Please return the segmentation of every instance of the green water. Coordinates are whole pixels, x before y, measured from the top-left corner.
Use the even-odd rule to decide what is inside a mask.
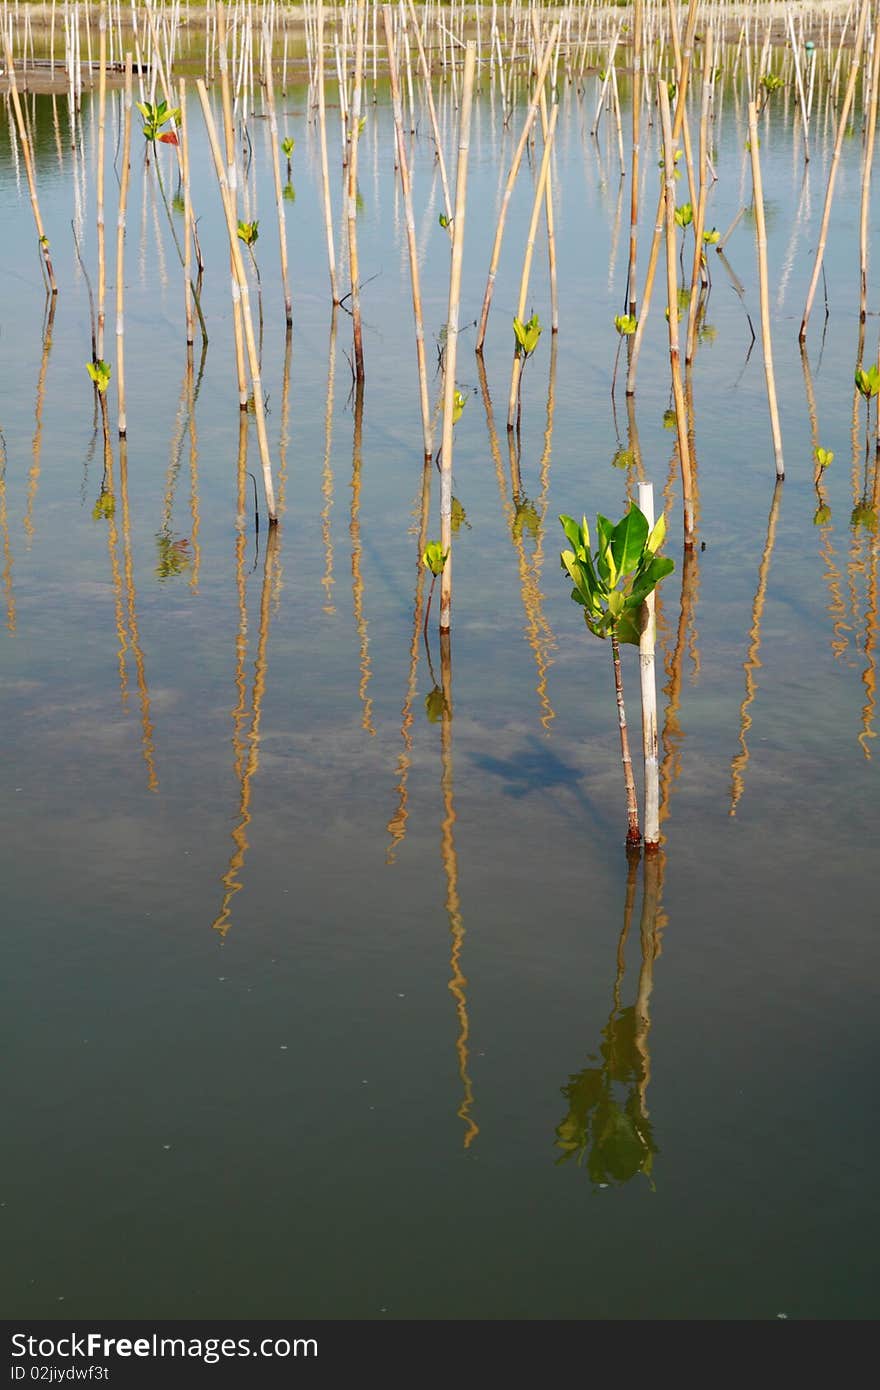
[[[722,264],[710,253],[713,287],[692,380],[699,491],[698,547],[682,573],[680,492],[662,308],[653,307],[634,402],[644,469],[668,515],[675,572],[661,587],[658,642],[664,850],[652,869],[628,864],[610,651],[587,633],[559,569],[559,512],[620,515],[636,477],[611,462],[630,442],[621,380],[616,433],[609,391],[627,262],[629,183],[620,184],[611,130],[587,138],[596,93],[564,92],[554,161],[561,307],[553,380],[549,328],[525,371],[518,526],[504,426],[516,295],[535,171],[523,172],[512,204],[484,359],[500,446],[494,454],[469,326],[462,331],[457,379],[469,402],[456,429],[453,490],[466,515],[456,536],[452,650],[444,664],[431,615],[431,672],[414,618],[422,463],[405,234],[385,92],[370,109],[361,147],[359,232],[367,381],[359,446],[350,391],[351,318],[330,319],[317,141],[301,90],[279,97],[281,133],[296,136],[288,223],[295,322],[287,375],[267,123],[255,118],[248,213],[259,218],[268,427],[282,515],[277,537],[238,515],[239,430],[222,217],[197,102],[189,107],[210,348],[187,377],[180,274],[162,205],[135,136],[126,256],[127,457],[113,434],[109,479],[90,384],[88,294],[73,251],[72,218],[93,280],[96,111],[87,97],[74,157],[65,100],[36,99],[37,176],[60,289],[49,342],[27,189],[5,125],[0,129],[2,536],[4,1001],[3,1307],[13,1317],[875,1318],[876,1090],[877,530],[850,524],[863,493],[864,408],[851,389],[858,334],[859,137],[846,141],[826,261],[830,318],[816,308],[807,345],[820,444],[836,454],[822,487],[830,515],[816,526],[810,415],[797,339],[833,138],[820,121],[806,183],[789,101],[776,97],[762,134],[774,337],[787,480],[776,496],[761,352]],[[479,314],[498,199],[515,139],[486,92],[474,110],[461,322]],[[441,194],[425,123],[412,151],[432,392],[449,273]],[[742,101],[728,88],[717,127],[708,223],[724,230],[750,195]],[[115,151],[120,107],[114,94],[108,124],[108,358],[114,362]],[[754,228],[744,219],[726,248],[757,326]],[[645,165],[638,281],[657,198],[656,130]],[[539,240],[529,301],[549,323],[546,253]],[[625,651],[624,678],[635,746],[639,730],[637,661]],[[874,273],[865,353],[877,352]],[[445,95],[440,115],[451,152],[455,116]],[[252,417],[246,467],[260,476]],[[428,535],[440,534],[435,474]]]

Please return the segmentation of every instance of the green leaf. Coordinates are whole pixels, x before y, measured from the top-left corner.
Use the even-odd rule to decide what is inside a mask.
[[[644,515],[636,505],[632,504],[629,511],[614,529],[611,544],[615,565],[619,574],[625,576],[635,569],[638,564],[648,538],[648,523]]]
[[[614,320],[615,328],[620,336],[630,336],[635,333],[637,326],[637,318],[632,315],[626,314],[615,316]]]
[[[449,552],[444,552],[440,541],[430,541],[427,546],[422,557],[423,564],[436,576],[442,574]]]
[[[820,447],[815,448],[815,456],[817,464],[820,470],[826,469],[834,459],[834,452]]]
[[[589,549],[590,545],[589,532],[585,518],[582,529],[571,517],[561,514],[559,519],[565,534],[571,545],[577,550],[579,547]]]
[[[649,535],[646,545],[646,549],[653,554],[662,546],[666,533],[666,522],[665,513],[661,513]]]
[[[446,230],[451,224],[451,219],[447,217],[444,213],[440,213],[438,218],[440,227]]]
[[[428,720],[432,723],[440,722],[446,710],[446,704],[441,687],[435,686],[425,698],[425,709]]]

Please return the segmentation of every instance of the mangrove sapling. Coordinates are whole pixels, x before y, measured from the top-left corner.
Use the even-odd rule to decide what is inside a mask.
[[[522,373],[526,363],[536,350],[542,330],[538,314],[533,311],[530,318],[524,322],[516,316],[513,320],[513,326],[515,339],[514,360],[517,367],[515,374],[515,389],[513,398],[510,404],[508,420],[508,431],[513,430],[513,417],[515,413],[517,430],[519,430],[521,418]]]
[[[871,434],[870,425],[870,401],[880,393],[880,370],[875,363],[866,369],[857,366],[854,376],[854,380],[857,390],[862,396],[865,401],[866,411],[866,466],[869,451]]]
[[[627,809],[627,845],[637,846],[641,838],[626,720],[620,659],[620,642],[639,646],[643,604],[664,577],[674,570],[674,560],[656,554],[665,536],[665,515],[661,516],[652,530],[640,509],[635,504],[616,525],[603,515],[597,515],[598,548],[592,553],[589,528],[585,516],[579,526],[570,516],[560,515],[560,522],[573,549],[561,552],[561,563],[573,584],[571,598],[583,608],[586,625],[597,637],[611,637],[611,643]]]
[[[442,574],[449,552],[444,552],[439,541],[432,541],[427,544],[422,556],[422,563],[431,573],[432,577],[426,607],[424,623],[424,636],[427,643],[427,629],[435,584],[438,576]]]
[[[260,273],[254,250],[259,234],[258,228],[259,224],[258,220],[246,222],[239,219],[237,223],[237,232],[238,238],[247,248],[257,281],[258,301],[259,336],[259,355],[261,360],[263,335],[262,285]]]
[[[292,156],[295,145],[295,140],[291,137],[285,137],[281,143],[281,149],[286,158],[287,176],[288,183],[290,183],[292,176]]]
[[[635,333],[637,326],[637,318],[632,314],[615,315],[614,325],[618,335],[618,341],[612,376],[611,390],[612,402],[614,399],[615,389],[621,344],[624,337],[630,337]]]

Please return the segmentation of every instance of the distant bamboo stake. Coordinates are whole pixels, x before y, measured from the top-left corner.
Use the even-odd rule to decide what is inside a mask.
[[[446,560],[441,576],[440,632],[448,632],[450,628],[452,587],[452,528],[451,524],[453,433],[453,424],[461,278],[465,224],[470,132],[476,53],[473,41],[468,41],[465,57],[459,123],[459,139],[452,249],[449,288],[444,376],[440,516],[441,524],[441,548]]]
[[[559,110],[558,103],[554,103],[550,119],[548,133],[544,148],[534,197],[521,277],[517,313],[518,321],[524,322],[531,267],[538,222],[544,198],[554,137]],[[522,352],[514,350],[510,387],[507,426],[509,431],[514,429],[518,393],[523,363]]]
[[[655,658],[655,595],[653,591],[645,601],[639,642],[645,789],[644,844],[646,853],[658,849],[660,840],[659,800],[658,733]],[[650,532],[654,525],[654,508],[653,485],[649,482],[638,482],[638,506],[647,520]]]
[[[277,522],[271,464],[266,430],[264,402],[259,359],[250,308],[248,284],[237,233],[237,224],[231,195],[215,126],[203,80],[198,78],[196,83],[220,187],[233,265],[233,272],[238,285],[249,361],[258,439],[262,466],[267,508],[271,525]]]
[[[864,158],[860,215],[860,321],[865,322],[867,298],[868,241],[868,226],[871,179],[878,110],[878,81],[880,81],[880,33],[875,30],[871,74],[871,90]]]
[[[237,179],[235,146],[228,67],[225,8],[222,0],[218,0],[216,7],[216,17],[218,29],[218,44],[227,167],[227,184],[232,202],[233,218],[237,223]],[[236,367],[240,410],[247,410],[247,388],[241,315],[240,290],[235,270],[235,255],[230,253],[230,275]]]
[[[793,20],[790,7],[787,7],[786,15],[792,50],[798,96],[802,120],[804,139],[804,159],[807,164],[810,158],[809,142],[808,117],[807,105],[798,53]]]
[[[286,222],[280,173],[280,155],[271,63],[271,41],[267,28],[264,24],[263,33],[265,57],[264,76],[266,105],[267,109],[273,165],[273,174],[279,233],[281,270],[287,328],[292,326],[292,303],[288,275],[288,266]]]
[[[699,299],[698,288],[701,278],[701,269],[704,257],[703,236],[708,185],[708,116],[713,78],[713,30],[708,28],[705,44],[699,141],[699,198],[695,212],[694,231],[695,243],[688,316],[686,346],[686,364],[691,364],[695,351],[697,315]]]
[[[556,21],[543,52],[531,100],[517,147],[512,160],[505,187],[498,219],[476,343],[476,351],[482,351],[500,255],[508,207],[525,148],[539,108],[540,97],[560,30],[560,22]]]
[[[558,300],[558,285],[555,234],[555,221],[553,197],[552,164],[548,168],[545,189],[545,214],[546,218],[551,311],[551,334],[557,334],[559,325]],[[542,130],[542,136],[546,144],[548,136],[548,124],[546,94],[542,87],[540,95],[540,110]],[[533,10],[532,15],[532,33],[536,52],[540,52],[540,28],[537,16]]]
[[[19,137],[23,153],[31,203],[39,243],[52,295],[57,294],[57,288],[49,250],[49,243],[44,231],[38,200],[31,148],[16,83],[14,65],[8,31],[4,30],[4,41],[6,69]]]
[[[408,0],[409,12],[417,46],[435,146],[435,153],[439,168],[444,200],[445,213],[450,224],[449,229],[450,237],[452,233],[451,221],[453,215],[445,161],[434,101],[430,71],[426,56],[420,27],[416,17],[413,0]]]
[[[321,158],[322,192],[326,241],[327,245],[332,302],[335,307],[341,302],[338,285],[332,222],[332,206],[330,190],[326,127],[326,114],[324,80],[324,17],[323,0],[317,0],[317,27],[316,50],[317,64],[316,79],[319,119],[319,138]]]
[[[359,289],[359,264],[357,240],[357,179],[359,134],[363,72],[365,16],[365,0],[358,0],[357,9],[354,84],[352,98],[350,128],[350,149],[348,171],[347,206],[351,307],[356,380],[360,383],[364,380],[363,344]]]
[[[97,224],[97,255],[98,263],[97,286],[97,358],[103,361],[104,353],[105,306],[106,292],[105,220],[104,213],[104,168],[106,105],[106,71],[107,29],[106,6],[102,1],[99,19],[99,83],[96,188]]]
[[[663,215],[665,192],[661,186],[641,306],[629,361],[626,388],[627,396],[635,393],[636,371],[651,301],[654,280],[664,225]],[[672,132],[673,152],[679,138],[685,117],[685,106],[692,51],[693,37],[696,20],[697,0],[690,0],[686,19],[681,69],[676,96],[676,106]]]
[[[186,335],[187,347],[191,349],[194,339],[192,280],[191,196],[188,123],[186,105],[186,86],[184,78],[179,78],[180,131],[180,165],[184,196],[184,284]]]
[[[837,172],[849,114],[852,104],[859,67],[870,0],[862,0],[850,69],[838,124],[835,145],[829,175],[815,261],[799,333],[799,341],[804,341],[822,266]]]
[[[666,83],[661,76],[658,82],[663,134],[664,161],[667,292],[670,361],[682,482],[685,547],[692,547],[694,540],[693,483],[687,424],[687,415],[681,376],[678,325],[678,284],[676,264],[674,169],[674,145]]]
[[[425,459],[431,458],[433,447],[431,413],[427,380],[424,343],[424,334],[417,245],[412,203],[410,178],[405,143],[401,97],[393,31],[393,19],[390,7],[386,4],[382,9],[388,53],[390,82],[401,186],[403,191],[415,327],[417,365],[419,380]]]
[[[755,212],[761,318],[762,344],[777,477],[780,481],[784,479],[784,467],[772,354],[769,295],[767,273],[766,232],[758,139],[756,103],[750,101],[748,111]]]
[[[124,250],[128,191],[129,187],[132,110],[132,56],[130,52],[125,57],[124,127],[117,224],[116,263],[116,370],[118,413],[118,431],[120,438],[125,438],[127,433],[124,356]]]

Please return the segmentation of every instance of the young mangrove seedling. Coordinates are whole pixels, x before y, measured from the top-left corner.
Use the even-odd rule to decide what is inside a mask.
[[[430,541],[423,554],[422,561],[426,568],[430,570],[432,578],[426,608],[426,612],[423,631],[427,643],[427,629],[434,589],[438,576],[442,574],[449,552],[444,552],[440,541]]]
[[[630,337],[635,334],[637,327],[637,319],[634,315],[624,314],[615,316],[614,325],[618,334],[618,341],[613,368],[611,390],[612,400],[614,399],[616,380],[621,345],[624,337]]]
[[[109,385],[111,374],[111,365],[102,360],[86,363],[86,369],[100,395],[104,395]]]
[[[155,104],[146,101],[135,103],[142,117],[142,128],[145,140],[148,145],[158,142],[179,146],[178,136],[174,130],[163,131],[162,127],[170,122],[179,123],[181,116],[181,108],[170,108],[165,100]],[[147,150],[147,162],[149,162],[149,154]]]
[[[610,636],[627,807],[627,845],[635,846],[641,843],[636,796],[628,738],[620,661],[620,642],[638,646],[641,631],[643,603],[662,579],[674,570],[674,560],[656,554],[665,536],[665,517],[662,513],[652,531],[640,509],[634,503],[617,525],[602,515],[597,515],[598,548],[592,553],[589,528],[585,516],[580,525],[564,514],[559,519],[572,549],[561,551],[561,563],[572,582],[571,598],[583,608],[586,625],[599,638]]]
[[[834,452],[820,447],[816,447],[815,452],[815,457],[817,466],[820,472],[823,471],[830,465],[834,458]]]
[[[684,277],[683,255],[685,238],[684,233],[686,228],[692,225],[694,220],[694,212],[692,204],[688,202],[681,204],[674,209],[674,219],[676,224],[682,231],[682,236],[680,252],[680,263],[682,275]]]
[[[281,147],[287,162],[287,176],[288,184],[291,180],[292,174],[292,156],[295,145],[295,140],[291,137],[287,137],[283,139]]]
[[[238,239],[247,247],[257,280],[260,350],[262,346],[263,332],[263,319],[261,278],[254,250],[259,235],[258,228],[260,222],[256,219],[251,222],[238,221],[237,228]]]
[[[516,392],[516,416],[519,423],[521,407],[522,375],[526,363],[536,349],[543,330],[537,313],[532,311],[531,317],[524,323],[516,316],[513,320],[513,327],[515,338],[515,355],[521,362]]]

